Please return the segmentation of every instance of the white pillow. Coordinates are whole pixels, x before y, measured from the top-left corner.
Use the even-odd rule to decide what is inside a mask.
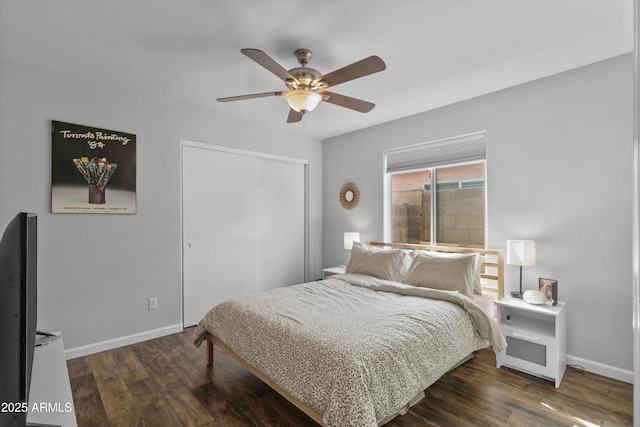
[[[415,286],[451,291],[457,291],[473,299],[474,287],[474,279],[477,275],[477,254],[449,254],[430,252],[420,252],[413,254],[413,259],[406,276],[404,283]]]
[[[482,265],[484,262],[484,256],[480,254],[475,254],[476,258],[476,263],[473,282],[473,293],[477,295],[483,295],[481,284]]]
[[[346,268],[346,273],[355,273],[369,275],[384,280],[401,281],[403,274],[403,252],[397,249],[379,248],[366,245],[359,242],[354,242],[349,262]]]

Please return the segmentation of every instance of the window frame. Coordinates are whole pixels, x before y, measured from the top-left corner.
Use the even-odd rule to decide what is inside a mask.
[[[391,178],[393,174],[417,172],[431,169],[431,188],[436,190],[431,192],[431,245],[437,245],[437,169],[460,166],[471,164],[484,163],[484,240],[483,245],[486,249],[488,238],[488,207],[487,198],[488,194],[486,148],[486,131],[472,134],[404,147],[383,151],[383,235],[384,241],[392,242],[392,228],[393,214]],[[447,163],[438,162],[424,167],[412,167],[401,170],[388,171],[388,157],[393,156],[397,153],[408,153],[415,152],[421,154],[428,153],[431,144],[436,145],[445,145],[450,141],[455,150],[458,141],[466,142],[466,140],[480,140],[482,151],[478,149],[479,145],[475,144],[471,159],[463,148],[459,153],[452,156]]]

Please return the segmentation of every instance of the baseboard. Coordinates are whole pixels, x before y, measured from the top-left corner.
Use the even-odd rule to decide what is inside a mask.
[[[92,354],[148,340],[180,332],[184,329],[182,323],[165,327],[139,333],[78,347],[67,349],[65,351],[65,357],[67,360]]]
[[[608,365],[573,356],[567,354],[567,365],[578,365],[583,367],[586,371],[624,382],[633,384],[633,372],[631,371],[618,368]]]
[[[184,329],[182,323],[165,327],[100,342],[65,350],[65,357],[67,360],[92,354],[152,339],[181,332]],[[567,365],[580,365],[587,371],[610,378],[628,383],[633,384],[633,372],[574,356],[567,355]]]

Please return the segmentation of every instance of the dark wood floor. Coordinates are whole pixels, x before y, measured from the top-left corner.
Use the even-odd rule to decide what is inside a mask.
[[[216,348],[214,367],[207,367],[205,345],[198,349],[192,345],[194,328],[190,328],[181,333],[68,361],[68,366],[77,418],[78,426],[288,426],[292,427],[317,426],[315,423],[226,355]],[[393,427],[442,426],[632,426],[632,385],[569,368],[559,389],[555,389],[552,383],[505,368],[496,369],[494,353],[488,349],[477,353],[475,358],[447,374],[426,391],[426,397],[406,414],[386,425]]]

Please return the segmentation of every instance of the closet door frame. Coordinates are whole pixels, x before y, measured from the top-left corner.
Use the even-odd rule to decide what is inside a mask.
[[[267,159],[295,163],[304,165],[304,241],[303,245],[304,249],[304,281],[309,281],[309,181],[308,160],[271,154],[249,150],[226,146],[206,143],[185,139],[181,139],[180,156],[180,178],[181,176],[180,195],[181,251],[182,289],[181,296],[183,300],[181,303],[181,319],[184,319],[184,267],[185,245],[189,242],[185,242],[183,210],[184,209],[183,190],[183,169],[184,165],[183,150],[185,146],[236,154],[250,156],[257,158]]]

